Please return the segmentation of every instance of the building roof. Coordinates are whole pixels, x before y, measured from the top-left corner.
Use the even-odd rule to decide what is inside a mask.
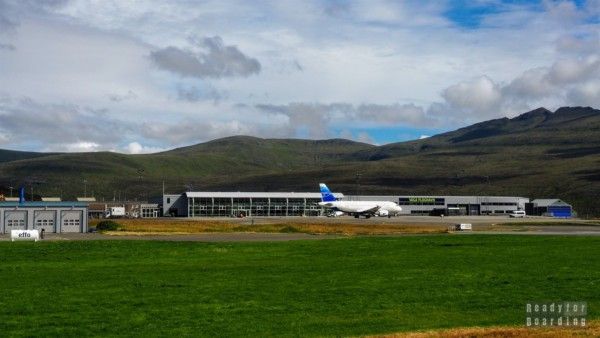
[[[570,206],[569,204],[559,199],[535,199],[531,202],[537,207],[546,207],[554,205],[557,205]]]
[[[318,193],[298,192],[185,192],[186,195],[189,199],[190,197],[197,198],[303,198],[320,199],[322,194]],[[334,193],[335,198],[342,198],[345,196],[341,193]]]
[[[59,202],[63,200],[59,197],[41,197],[41,200],[44,202]]]
[[[76,207],[80,208],[83,207],[87,208],[89,204],[82,202],[77,202],[73,201],[69,202],[54,202],[32,201],[27,201],[23,203],[16,202],[12,201],[0,201],[0,207],[18,207],[22,208],[33,207]]]
[[[77,201],[82,202],[96,202],[96,198],[94,197],[76,197]]]
[[[523,199],[530,200],[526,197],[516,196],[478,196],[472,195],[468,196],[464,195],[346,195],[346,197],[351,198],[455,198],[460,199],[458,198],[467,199],[476,198],[481,200],[490,199]]]

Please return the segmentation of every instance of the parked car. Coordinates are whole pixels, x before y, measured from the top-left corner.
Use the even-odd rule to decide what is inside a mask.
[[[510,218],[525,218],[527,216],[525,211],[521,210],[515,210],[517,211],[512,211],[509,215]]]

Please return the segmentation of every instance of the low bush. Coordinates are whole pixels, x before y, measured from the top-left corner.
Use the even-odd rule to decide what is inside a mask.
[[[297,233],[301,231],[297,228],[289,225],[284,227],[279,230],[280,233]]]
[[[122,226],[118,223],[114,221],[108,220],[104,221],[102,221],[97,224],[96,229],[99,231],[115,231],[119,230]]]

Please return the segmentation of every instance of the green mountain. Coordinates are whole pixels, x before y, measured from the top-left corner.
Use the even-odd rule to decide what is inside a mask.
[[[7,162],[15,161],[17,160],[28,159],[45,156],[52,155],[51,153],[24,152],[21,151],[7,150],[0,149],[0,163]]]
[[[0,187],[25,185],[37,195],[60,195],[66,198],[84,195],[84,190],[100,199],[126,198],[141,199],[161,194],[163,181],[167,192],[181,192],[187,190],[316,191],[318,182],[327,182],[333,190],[351,194],[470,194],[517,195],[535,198],[558,197],[573,203],[581,216],[600,215],[600,132],[600,110],[583,107],[565,107],[553,112],[540,108],[511,119],[505,118],[487,121],[425,139],[377,146],[340,139],[325,140],[265,139],[243,136],[230,137],[160,153],[143,155],[127,155],[107,152],[48,154],[0,151]]]

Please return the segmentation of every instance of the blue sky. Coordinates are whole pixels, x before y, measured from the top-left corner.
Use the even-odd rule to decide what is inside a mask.
[[[486,16],[493,15],[503,12],[505,10],[502,2],[494,3],[486,3],[480,4],[469,1],[460,0],[451,2],[450,7],[443,13],[447,18],[459,26],[469,29],[476,29],[481,26],[481,22]],[[524,1],[523,0],[522,5],[536,5],[540,2]]]
[[[42,151],[95,151],[108,150],[129,153],[153,152],[234,135],[247,135],[276,138],[297,137],[319,139],[342,137],[377,144],[417,139],[493,118],[511,117],[541,106],[553,109],[567,105],[600,106],[600,0],[556,1],[511,1],[489,0],[461,1],[390,1],[386,0],[288,1],[124,1],[53,0],[40,2],[0,0],[0,148]]]

